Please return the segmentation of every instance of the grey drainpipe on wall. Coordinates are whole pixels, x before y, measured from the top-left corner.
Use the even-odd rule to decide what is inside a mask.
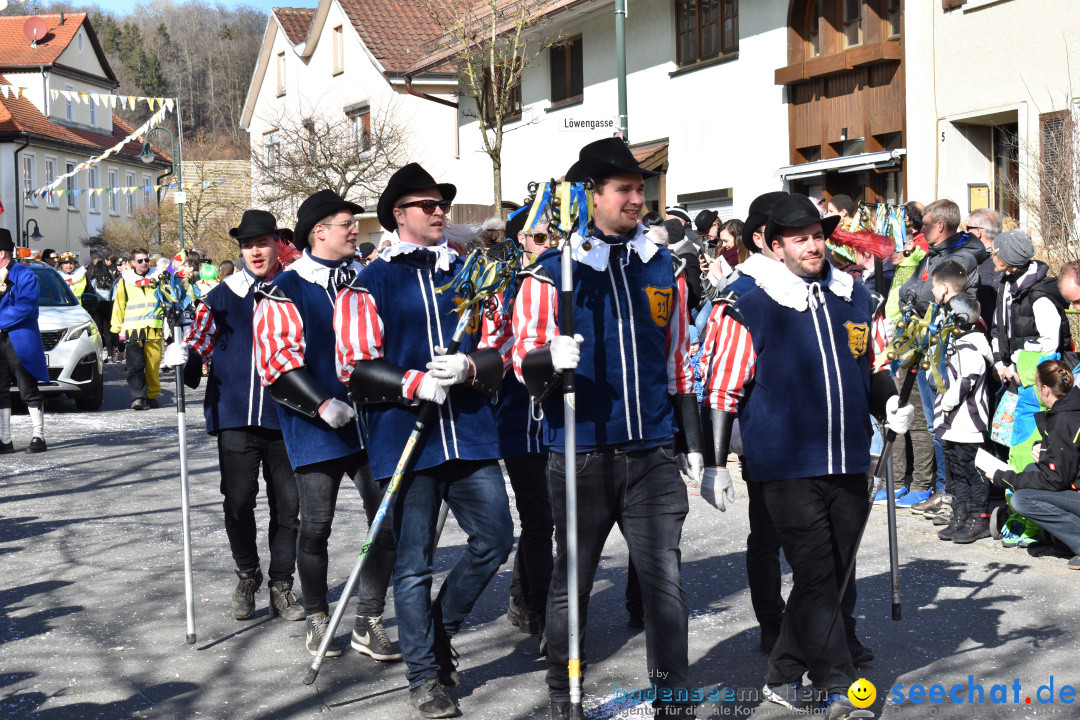
[[[414,96],[451,107],[457,109],[459,105],[455,102],[451,101],[428,94],[417,91],[412,87],[412,78],[408,75],[403,75],[405,86],[408,93]]]
[[[15,228],[14,233],[16,240],[16,247],[21,246],[21,209],[23,205],[23,199],[21,196],[21,181],[20,172],[19,155],[30,143],[30,136],[24,132],[23,136],[24,140],[23,144],[15,148],[14,155],[15,203]]]

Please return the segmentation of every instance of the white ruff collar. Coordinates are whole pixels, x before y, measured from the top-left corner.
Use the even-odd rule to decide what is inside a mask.
[[[331,272],[334,268],[322,264],[311,257],[309,250],[305,249],[301,257],[286,268],[294,271],[302,278],[308,282],[318,285],[324,289],[328,287]],[[353,260],[346,265],[354,270],[359,270],[362,266]]]
[[[79,266],[70,275],[58,269],[58,271],[68,284],[72,284],[84,278],[86,274],[86,268]]]
[[[144,276],[138,276],[132,268],[126,268],[122,274],[124,280],[133,285],[137,284],[138,281],[156,281],[158,277],[163,271],[159,270],[155,268],[150,271]]]
[[[425,246],[407,242],[402,240],[395,231],[391,246],[381,252],[380,258],[388,261],[392,258],[397,256],[411,253],[415,251],[424,250],[430,251],[436,255],[436,267],[443,272],[449,271],[454,259],[458,257],[458,253],[452,248],[447,245],[445,238],[441,239],[439,243],[433,246]]]
[[[248,270],[244,269],[227,277],[223,282],[226,287],[239,297],[243,298],[247,295],[250,288],[257,280]]]
[[[600,238],[596,237],[583,238],[576,233],[571,236],[572,252],[573,259],[601,272],[605,271],[609,265],[611,245]],[[644,226],[639,223],[635,230],[634,236],[628,240],[626,244],[629,249],[634,251],[645,263],[649,262],[658,250],[658,245],[647,237]]]
[[[739,267],[747,274],[754,278],[758,284],[774,301],[783,306],[802,312],[808,309],[812,301],[815,308],[818,303],[812,292],[815,285],[828,290],[841,299],[851,302],[854,280],[849,274],[838,271],[829,264],[827,278],[823,281],[809,283],[793,273],[781,261],[773,261],[762,256],[763,262],[757,262],[749,268],[744,267],[750,262],[751,257]]]

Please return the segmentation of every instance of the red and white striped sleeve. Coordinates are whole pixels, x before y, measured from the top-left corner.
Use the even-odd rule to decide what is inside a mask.
[[[521,364],[527,352],[547,346],[558,332],[557,299],[558,295],[554,285],[526,274],[514,302],[512,327],[513,343],[512,357],[515,374],[520,381],[524,382],[521,370]]]
[[[257,305],[254,316],[255,362],[263,387],[269,387],[284,373],[304,366],[306,347],[303,322],[296,307],[292,302],[269,299],[263,299]]]
[[[511,316],[504,311],[502,297],[496,299],[492,312],[483,314],[481,337],[477,348],[494,348],[502,355],[504,372],[511,368],[514,339]]]
[[[878,357],[885,353],[889,342],[889,333],[888,324],[882,313],[877,313],[875,316],[871,326],[871,335],[870,354],[869,361],[872,369]]]
[[[187,330],[183,338],[183,343],[196,352],[204,359],[208,357],[212,351],[217,330],[214,320],[212,311],[206,303],[200,303],[197,309],[193,323]]]
[[[685,275],[680,273],[676,280],[676,297],[672,307],[666,342],[666,350],[669,394],[686,394],[694,392],[694,378],[690,360],[690,350],[689,315],[685,309],[687,304],[687,288]]]
[[[339,380],[347,385],[353,372],[359,362],[384,358],[383,348],[385,327],[374,299],[367,291],[344,287],[339,293],[336,300],[333,319],[335,334],[335,362]],[[425,373],[419,370],[410,369],[405,371],[403,382],[403,393],[406,398],[415,399],[417,391]]]
[[[756,355],[749,330],[744,325],[725,311],[725,303],[717,303],[713,308],[708,322],[701,360],[701,371],[706,403],[709,408],[730,412],[737,412],[739,402],[745,393],[745,388],[754,376]]]

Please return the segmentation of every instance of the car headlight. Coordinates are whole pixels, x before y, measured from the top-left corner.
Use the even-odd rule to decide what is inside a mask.
[[[92,337],[98,333],[95,325],[93,322],[89,322],[69,329],[65,335],[62,341],[76,340],[82,337],[84,334],[88,337]]]

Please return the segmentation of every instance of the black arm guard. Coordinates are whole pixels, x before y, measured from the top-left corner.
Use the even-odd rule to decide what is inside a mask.
[[[400,403],[405,399],[402,385],[406,370],[382,358],[358,362],[350,377],[348,385],[348,396],[354,403],[361,404],[386,403]]]
[[[678,453],[703,453],[704,445],[700,419],[700,413],[696,395],[692,393],[686,394],[675,394],[670,396],[677,425],[674,444],[674,450]]]
[[[727,458],[729,451],[732,428],[735,420],[735,414],[715,409],[711,409],[701,415],[705,434],[711,441],[705,444],[704,460],[706,466],[726,467]]]
[[[556,389],[561,382],[561,374],[554,369],[549,348],[545,347],[529,351],[523,359],[521,368],[525,386],[535,402],[542,402]]]
[[[324,391],[306,368],[302,367],[287,372],[280,376],[269,388],[270,395],[275,401],[284,406],[311,418],[317,418],[319,406],[331,396]]]
[[[872,415],[880,421],[884,422],[888,399],[898,394],[896,387],[888,371],[883,370],[872,373],[870,382],[869,407]]]
[[[489,398],[494,397],[501,388],[504,371],[503,358],[499,351],[492,348],[488,348],[472,352],[468,355],[475,367],[475,373],[471,386]]]
[[[203,359],[197,352],[191,351],[183,370],[183,381],[186,386],[192,389],[198,388],[201,383]]]

